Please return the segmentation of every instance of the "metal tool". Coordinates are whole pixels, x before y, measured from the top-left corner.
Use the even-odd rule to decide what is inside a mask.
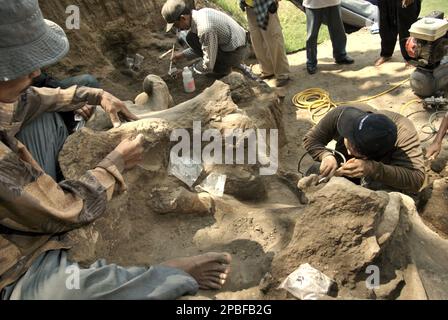
[[[173,52],[173,49],[169,49],[169,50],[159,56],[159,59],[163,59],[164,58],[169,54]]]
[[[78,131],[84,127],[86,123],[85,119],[80,115],[79,114],[75,114],[74,119],[76,123],[75,130],[76,131]]]
[[[174,54],[175,50],[175,44],[173,44],[173,47],[171,53],[170,65],[169,68],[168,75],[173,78],[176,78],[177,74],[177,69],[175,66],[174,68],[172,67]]]

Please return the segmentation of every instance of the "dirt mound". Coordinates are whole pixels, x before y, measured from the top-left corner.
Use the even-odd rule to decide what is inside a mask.
[[[169,173],[169,154],[173,144],[169,139],[171,131],[176,128],[192,129],[193,120],[200,121],[202,130],[213,128],[223,133],[227,129],[273,128],[282,130],[277,96],[265,88],[250,83],[238,74],[231,74],[225,81],[231,85],[218,81],[195,98],[170,109],[147,113],[143,120],[126,124],[119,128],[108,131],[94,131],[90,129],[83,129],[70,137],[61,152],[60,161],[65,177],[75,178],[97,163],[125,136],[143,133],[147,142],[143,165],[125,174],[129,191],[110,202],[107,215],[90,226],[73,232],[71,236],[77,239],[80,245],[71,250],[71,257],[86,264],[100,257],[125,265],[140,264],[153,264],[173,257],[189,255],[207,250],[225,250],[234,254],[235,271],[228,285],[228,290],[238,290],[255,286],[269,269],[272,255],[269,251],[273,244],[283,241],[279,226],[271,221],[277,219],[273,213],[266,213],[265,207],[241,203],[229,196],[215,198],[204,192],[195,192]],[[259,174],[259,164],[234,166],[205,166],[204,176],[212,172],[226,173],[229,178],[225,192],[243,198],[267,202],[271,183],[281,184],[270,178],[263,179]],[[298,202],[286,186],[281,187],[290,199],[296,206]],[[249,88],[250,96],[240,94],[241,86]],[[238,105],[233,102],[232,97],[239,101]],[[276,201],[284,201],[277,196]]]
[[[143,133],[147,143],[143,165],[125,174],[129,190],[110,202],[106,215],[87,227],[71,232],[70,236],[80,244],[70,251],[71,258],[86,264],[100,258],[125,265],[154,264],[174,257],[197,254],[206,251],[229,251],[234,257],[232,264],[233,272],[222,292],[205,294],[223,299],[247,298],[274,299],[288,297],[285,291],[276,290],[278,283],[302,263],[310,263],[336,281],[338,289],[333,295],[339,298],[427,298],[422,283],[429,283],[435,292],[432,297],[438,297],[447,287],[446,279],[432,275],[423,281],[416,271],[422,262],[426,268],[448,269],[448,262],[440,261],[433,265],[431,261],[417,253],[415,260],[410,249],[411,222],[409,216],[410,209],[403,209],[401,194],[371,191],[356,185],[343,178],[333,178],[328,184],[316,186],[312,182],[313,176],[298,183],[308,205],[303,205],[284,177],[259,175],[260,164],[248,165],[206,165],[198,183],[211,173],[226,174],[229,178],[222,198],[189,187],[170,174],[169,158],[173,143],[168,138],[175,128],[185,128],[191,132],[193,120],[200,121],[202,130],[213,128],[219,131],[224,142],[226,128],[243,129],[259,128],[284,130],[277,96],[270,90],[235,73],[221,81],[217,81],[209,88],[194,98],[167,110],[142,112],[144,119],[107,131],[94,131],[95,127],[81,130],[70,137],[62,150],[60,160],[66,178],[75,178],[100,161],[123,137]],[[381,283],[374,289],[365,286],[367,266],[376,265],[381,271]],[[437,239],[436,248],[448,245],[443,240]],[[280,147],[284,142],[284,134],[280,134]]]
[[[49,0],[40,2],[45,17],[54,21],[64,27],[69,39],[71,47],[68,57],[49,70],[60,77],[85,73],[91,73],[98,77],[104,88],[117,94],[123,99],[132,100],[141,89],[141,83],[147,74],[165,74],[168,69],[168,60],[155,63],[153,59],[161,53],[171,48],[173,41],[173,36],[167,37],[163,29],[164,22],[160,13],[164,0],[146,0],[128,1],[110,0],[106,1],[86,0],[79,1],[63,0]],[[69,30],[65,29],[66,21],[69,14],[65,14],[66,8],[71,5],[76,5],[80,8],[81,30]],[[140,72],[136,73],[130,72],[125,64],[126,57],[135,55],[137,53],[142,54],[145,58]]]
[[[234,256],[231,277],[222,292],[206,293],[220,299],[271,299],[291,297],[284,290],[275,290],[279,282],[302,263],[308,262],[335,280],[339,290],[333,295],[339,298],[445,298],[448,291],[448,244],[421,222],[412,199],[402,195],[373,192],[354,185],[343,179],[334,179],[327,185],[304,190],[309,203],[303,206],[297,196],[297,161],[304,152],[301,141],[304,134],[312,125],[304,111],[295,109],[289,101],[294,93],[311,86],[320,86],[331,91],[340,100],[361,98],[387,88],[385,76],[394,84],[410,73],[395,62],[378,69],[369,66],[378,53],[378,39],[365,42],[366,33],[358,33],[350,36],[349,47],[358,63],[343,70],[332,62],[331,44],[327,43],[319,48],[321,72],[310,79],[304,70],[305,52],[290,57],[294,80],[282,105],[275,94],[265,87],[246,80],[238,74],[216,82],[210,78],[196,79],[197,91],[193,94],[183,93],[181,79],[166,78],[169,60],[155,60],[158,55],[172,47],[175,35],[166,35],[160,11],[163,0],[116,1],[80,0],[75,3],[81,10],[81,30],[67,31],[72,46],[68,57],[50,70],[60,77],[87,72],[99,77],[105,89],[125,100],[133,100],[142,90],[142,82],[148,74],[157,74],[166,81],[175,104],[174,108],[153,112],[132,105],[133,111],[145,116],[144,120],[108,131],[110,124],[102,113],[98,117],[100,121],[70,137],[61,154],[61,164],[66,178],[76,178],[99,162],[125,136],[143,133],[147,142],[144,164],[125,175],[129,191],[117,197],[109,204],[106,215],[91,225],[70,234],[79,244],[70,251],[73,258],[86,264],[100,257],[124,265],[143,265],[154,264],[170,258],[195,254],[210,250],[227,250]],[[185,128],[191,132],[193,120],[201,120],[202,129],[213,128],[222,131],[227,128],[279,128],[279,170],[284,176],[259,176],[259,166],[206,166],[200,180],[212,172],[226,174],[228,178],[224,197],[214,197],[205,192],[196,192],[168,173],[170,143],[169,136],[173,128]],[[421,205],[428,220],[441,222],[436,227],[445,228],[446,206],[446,182],[444,187],[435,186]],[[49,0],[40,2],[46,17],[65,26],[65,8],[74,2],[66,0]],[[410,99],[410,90],[401,89],[374,101],[375,107],[395,110],[401,106],[395,101]],[[365,286],[368,265],[377,265],[381,272],[381,286],[372,290]],[[141,72],[131,72],[125,65],[125,58],[137,53],[145,57]],[[428,120],[426,116],[412,118],[422,125]],[[311,161],[306,158],[301,166],[306,167]]]
[[[272,273],[281,281],[293,271],[302,263],[309,263],[336,281],[340,287],[355,288],[361,274],[365,274],[366,267],[371,264],[380,251],[375,235],[375,230],[378,225],[389,199],[386,193],[380,193],[357,187],[346,179],[335,179],[313,194],[309,204],[296,221],[294,233],[288,246],[275,257]],[[368,293],[363,295],[368,298]]]

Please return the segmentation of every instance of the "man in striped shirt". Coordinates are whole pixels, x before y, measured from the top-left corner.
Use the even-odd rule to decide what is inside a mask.
[[[246,31],[234,20],[229,16],[217,10],[206,8],[198,10],[192,10],[187,6],[183,0],[168,0],[162,8],[162,15],[167,23],[167,33],[174,27],[180,30],[189,30],[188,34],[186,38],[189,48],[174,55],[173,60],[177,61],[184,58],[191,59],[198,57],[202,58],[200,62],[194,65],[193,70],[198,74],[214,73],[218,76],[224,76],[231,72],[232,67],[238,67],[243,61],[247,55],[248,49],[248,45]]]

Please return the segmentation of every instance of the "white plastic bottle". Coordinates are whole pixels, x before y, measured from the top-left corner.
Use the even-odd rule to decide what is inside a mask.
[[[183,79],[184,89],[186,93],[190,93],[195,91],[195,84],[192,71],[191,71],[189,67],[184,67],[182,74]]]

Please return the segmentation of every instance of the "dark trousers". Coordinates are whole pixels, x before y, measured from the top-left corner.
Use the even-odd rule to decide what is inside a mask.
[[[61,115],[55,112],[44,113],[22,128],[16,136],[16,138],[24,144],[30,152],[33,157],[43,170],[47,174],[52,177],[55,181],[59,181],[63,179],[58,160],[59,154],[68,136],[68,132]]]
[[[421,0],[415,0],[413,4],[410,5],[406,8],[402,8],[402,0],[379,0],[378,5],[380,13],[380,25],[381,47],[381,57],[390,57],[393,55],[398,35],[402,55],[405,60],[410,60],[410,58],[406,51],[405,46],[407,39],[410,35],[409,30],[411,26],[417,19],[420,13],[421,7]]]
[[[213,72],[219,75],[227,75],[232,71],[232,67],[238,67],[243,62],[247,55],[248,51],[247,41],[246,45],[238,48],[235,50],[230,52],[226,52],[219,49],[218,48],[218,52]],[[188,32],[186,39],[188,45],[199,57],[203,57],[202,46],[199,40],[198,35],[192,32]]]
[[[347,39],[341,15],[341,10],[340,5],[318,9],[312,9],[306,8],[307,26],[307,39],[306,43],[307,57],[307,65],[313,67],[317,65],[317,43],[319,30],[323,22],[327,23],[328,28],[333,48],[333,56],[337,62],[346,58],[346,47]]]

